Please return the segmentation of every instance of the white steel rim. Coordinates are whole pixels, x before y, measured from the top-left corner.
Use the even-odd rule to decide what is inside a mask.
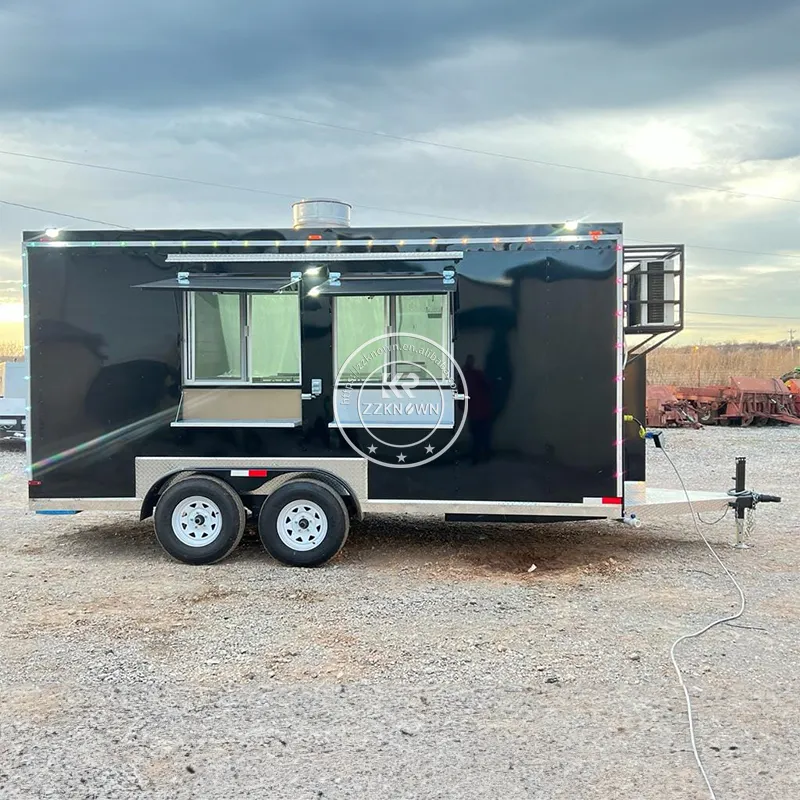
[[[308,500],[293,500],[282,508],[277,519],[277,532],[282,543],[294,551],[308,551],[318,547],[325,538],[328,531],[328,522],[326,514],[318,504]]]
[[[219,536],[222,530],[222,514],[216,503],[206,497],[200,496],[191,496],[180,501],[175,508],[172,515],[172,530],[177,539],[182,543],[190,547],[204,547],[215,541]]]

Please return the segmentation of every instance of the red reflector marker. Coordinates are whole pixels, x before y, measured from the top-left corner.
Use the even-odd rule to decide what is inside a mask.
[[[322,237],[323,238],[321,234],[311,234],[307,237],[309,241],[310,240],[322,240]]]
[[[29,487],[34,487],[41,486],[42,482],[39,480],[29,480],[28,483]]]
[[[602,497],[602,504],[615,505],[622,505],[623,500],[619,497]]]

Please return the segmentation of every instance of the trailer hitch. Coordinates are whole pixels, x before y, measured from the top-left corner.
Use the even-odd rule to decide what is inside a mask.
[[[734,546],[737,549],[747,549],[751,546],[747,541],[755,525],[755,511],[758,504],[762,502],[769,503],[781,503],[783,499],[779,496],[758,493],[745,488],[746,480],[746,458],[739,456],[736,460],[735,488],[728,491],[728,495],[732,498],[729,502],[729,506],[735,509],[736,529],[736,542]]]

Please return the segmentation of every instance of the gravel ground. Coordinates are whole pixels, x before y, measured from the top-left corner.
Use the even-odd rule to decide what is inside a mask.
[[[150,525],[125,516],[87,514],[65,519],[25,515],[24,453],[10,446],[0,450],[2,654],[0,665],[0,797],[307,798],[706,798],[689,748],[683,700],[667,655],[673,638],[735,608],[737,598],[684,516],[636,530],[606,523],[506,527],[385,520],[366,522],[354,530],[342,556],[323,569],[299,570],[278,566],[250,539],[230,559],[211,567],[189,567],[170,561],[156,544]],[[800,660],[800,592],[796,538],[800,509],[800,429],[672,431],[667,444],[692,488],[728,489],[736,455],[747,455],[751,488],[784,495],[784,505],[762,505],[752,551],[732,551],[732,523],[703,527],[745,587],[750,607],[740,627],[724,626],[679,651],[696,710],[700,749],[720,799],[799,798],[797,677]],[[651,482],[676,487],[668,464],[653,450]]]

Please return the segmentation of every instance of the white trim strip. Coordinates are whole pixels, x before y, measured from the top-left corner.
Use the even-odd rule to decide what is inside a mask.
[[[170,263],[247,262],[304,262],[327,261],[367,261],[450,260],[463,258],[464,251],[446,251],[395,253],[347,253],[332,251],[334,252],[289,254],[279,253],[247,253],[225,254],[216,253],[204,254],[168,254],[166,260]]]
[[[234,428],[239,427],[268,428],[294,428],[301,426],[301,420],[267,421],[247,421],[225,420],[208,420],[188,421],[183,421],[171,422],[171,427],[230,427]]]
[[[188,248],[203,247],[299,247],[312,246],[317,247],[360,246],[364,247],[383,246],[426,246],[524,243],[533,244],[543,242],[565,243],[590,241],[595,242],[622,239],[622,232],[596,235],[565,235],[543,236],[474,238],[468,237],[448,239],[444,238],[375,240],[370,239],[354,240],[165,240],[141,240],[131,239],[123,241],[24,241],[24,247],[59,247],[63,248],[84,247],[90,248],[148,246],[153,248],[170,247]]]
[[[622,506],[622,495],[612,498],[621,502],[604,502],[604,500],[611,500],[610,495],[608,498],[598,497],[583,497],[583,504],[588,505],[617,506]]]
[[[374,424],[371,422],[368,424],[357,422],[348,423],[342,422],[338,423],[334,421],[328,424],[328,428],[336,428],[359,429],[369,430],[376,429],[418,429],[422,430],[453,429],[456,425],[453,423],[407,424],[402,423],[394,424]]]
[[[616,382],[616,439],[617,443],[616,452],[616,486],[617,495],[624,498],[624,436],[625,432],[624,421],[624,378],[625,366],[624,289],[624,249],[618,245],[617,256],[616,285],[616,296],[617,326],[615,348],[616,346],[616,371],[623,379]]]
[[[28,507],[30,511],[106,511],[139,512],[143,501],[138,498],[122,497],[124,498],[109,497],[107,498],[37,498],[28,500]]]
[[[238,469],[230,470],[230,477],[256,477],[258,478],[267,477],[268,473],[268,468],[251,468],[249,469]]]
[[[591,505],[580,503],[546,502],[489,501],[368,499],[361,502],[364,513],[379,513],[406,514],[424,516],[443,516],[447,514],[496,514],[514,516],[540,516],[606,518],[613,519],[622,517],[622,507],[618,505]]]

